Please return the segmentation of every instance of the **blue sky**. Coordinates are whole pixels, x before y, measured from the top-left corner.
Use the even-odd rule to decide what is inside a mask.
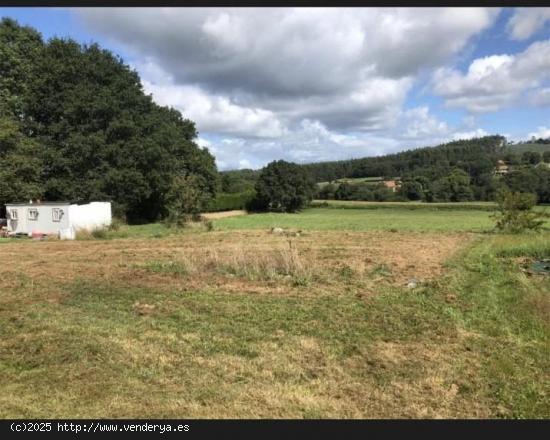
[[[431,8],[406,9],[402,8],[260,8],[256,9],[182,8],[0,8],[0,15],[14,18],[39,30],[44,38],[69,37],[83,43],[96,42],[116,53],[139,72],[145,89],[159,104],[173,106],[195,122],[200,133],[198,142],[212,150],[221,169],[260,167],[271,160],[280,158],[300,162],[378,155],[455,139],[499,133],[513,140],[550,136],[550,8]]]

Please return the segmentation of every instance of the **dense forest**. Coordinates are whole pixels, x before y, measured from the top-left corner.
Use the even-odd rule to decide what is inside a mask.
[[[119,58],[96,44],[82,45],[70,39],[55,38],[45,41],[35,29],[22,26],[10,18],[0,21],[0,204],[30,199],[63,200],[74,202],[85,202],[93,200],[112,200],[115,214],[131,221],[151,221],[165,216],[175,187],[201,194],[201,203],[206,204],[219,188],[219,177],[213,156],[194,142],[197,136],[195,125],[173,109],[159,106],[144,92],[138,75]]]
[[[388,201],[393,200],[418,200],[444,202],[479,200],[494,200],[500,188],[537,194],[538,203],[550,203],[550,151],[536,152],[538,146],[546,146],[544,142],[531,144],[531,148],[520,148],[508,145],[503,136],[487,136],[480,138],[456,141],[433,147],[426,147],[383,156],[328,162],[315,163],[302,165],[319,184],[316,198],[327,199]],[[249,190],[259,175],[258,171],[242,170],[222,173],[222,190],[226,192],[236,192]],[[379,180],[398,180],[402,182],[400,188],[394,192],[379,182],[361,180],[378,176]],[[509,166],[508,173],[496,176],[495,171],[499,159]]]

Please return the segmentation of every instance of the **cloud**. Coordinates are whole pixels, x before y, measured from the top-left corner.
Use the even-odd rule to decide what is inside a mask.
[[[87,26],[122,45],[137,59],[147,59],[148,68],[140,71],[152,83],[159,85],[164,84],[159,78],[169,76],[173,86],[192,87],[213,98],[218,109],[225,109],[234,114],[238,112],[234,106],[250,110],[247,114],[251,119],[262,120],[273,117],[261,111],[273,112],[281,123],[295,124],[305,118],[318,119],[331,128],[344,130],[353,129],[378,130],[396,118],[416,75],[420,70],[437,66],[459,52],[473,36],[490,26],[499,12],[495,9],[473,8],[427,8],[423,10],[402,8],[134,8],[86,8],[77,11]],[[212,118],[218,119],[221,112],[215,112]]]
[[[473,128],[464,132],[464,123],[457,127],[450,126],[433,115],[427,106],[420,106],[400,113],[393,128],[379,132],[353,132],[345,134],[331,130],[318,120],[303,119],[294,130],[290,130],[282,137],[275,139],[225,138],[212,143],[219,169],[229,169],[242,168],[244,159],[251,168],[259,168],[276,158],[301,163],[337,160],[387,154],[397,152],[406,149],[437,144],[459,139],[482,136],[487,134],[482,128]]]
[[[86,26],[119,47],[124,47],[132,65],[140,74],[144,88],[159,104],[172,106],[196,122],[200,135],[198,142],[213,151],[220,169],[260,167],[272,160],[281,158],[297,162],[308,162],[378,155],[451,140],[457,131],[465,131],[464,127],[452,127],[432,114],[427,105],[404,109],[408,95],[415,86],[419,76],[453,60],[477,34],[491,27],[499,13],[497,8],[228,8],[86,8],[75,10]],[[473,123],[467,130],[477,130]]]
[[[528,134],[528,138],[530,139],[534,136],[536,139],[543,138],[541,139],[546,139],[550,138],[550,127],[543,126],[539,126],[537,130]]]
[[[463,107],[474,113],[493,112],[515,103],[525,91],[531,91],[537,93],[535,89],[541,86],[549,76],[550,70],[550,40],[534,42],[524,51],[515,55],[494,55],[476,59],[471,64],[465,74],[455,69],[446,67],[437,69],[433,75],[434,92],[444,98],[447,106],[452,107]]]
[[[479,128],[478,129],[469,131],[457,132],[453,133],[452,135],[452,139],[455,140],[467,139],[483,137],[483,136],[487,136],[489,133],[484,130],[485,129]]]
[[[152,94],[156,102],[162,105],[174,107],[179,110],[188,118],[195,121],[200,131],[212,131],[220,133],[261,137],[278,137],[285,133],[285,128],[273,112],[265,109],[244,107],[234,103],[228,98],[223,96],[207,94],[196,86],[182,85],[177,85],[169,83],[157,84],[144,80],[143,84],[145,92]]]
[[[429,114],[429,109],[426,105],[408,110],[404,113],[402,118],[404,121],[404,132],[403,137],[407,139],[422,139],[431,138],[448,134],[449,130],[447,123],[440,121],[434,116]]]
[[[404,8],[376,9],[366,8],[156,8],[86,8],[78,11],[88,26],[132,48],[138,53],[152,56],[163,69],[173,74],[177,82],[201,83],[210,89],[229,90],[245,88],[262,94],[289,95],[335,94],[374,74],[400,78],[414,74],[419,68],[436,65],[463,48],[469,38],[489,26],[496,15],[495,9],[471,8],[428,8],[421,11]]]
[[[531,7],[529,8],[516,8],[514,14],[510,19],[507,26],[511,37],[516,40],[525,40],[531,37],[538,31],[543,28],[548,21],[550,21],[550,8],[542,8]]]

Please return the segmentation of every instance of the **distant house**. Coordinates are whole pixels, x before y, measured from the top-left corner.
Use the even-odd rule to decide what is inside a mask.
[[[391,192],[396,192],[401,186],[401,182],[398,180],[387,180],[383,181],[384,186],[389,189],[393,191]]]
[[[508,174],[510,170],[510,168],[508,164],[507,164],[502,160],[498,160],[497,165],[495,168],[494,173],[496,175],[501,175]]]
[[[58,234],[62,231],[68,230],[75,231],[83,229],[89,231],[110,225],[112,219],[110,202],[94,202],[82,205],[72,204],[65,202],[32,202],[26,203],[14,203],[6,204],[6,210],[8,234]]]

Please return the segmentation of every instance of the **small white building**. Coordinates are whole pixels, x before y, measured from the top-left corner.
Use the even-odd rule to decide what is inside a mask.
[[[71,231],[73,236],[75,231],[99,229],[110,225],[112,220],[111,202],[94,202],[82,205],[72,204],[65,202],[30,202],[28,203],[16,203],[6,204],[7,229],[9,234],[25,234],[32,235],[33,232],[39,234],[61,234]]]

